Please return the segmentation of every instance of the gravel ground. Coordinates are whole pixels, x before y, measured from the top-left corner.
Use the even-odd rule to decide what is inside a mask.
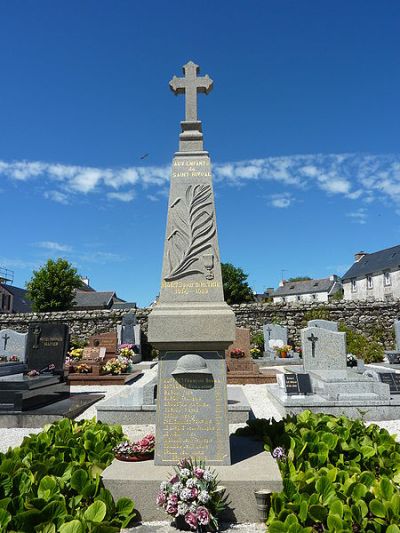
[[[243,390],[251,406],[254,413],[257,418],[274,418],[278,420],[282,418],[269,399],[265,385],[244,385]],[[1,452],[7,451],[8,448],[18,446],[26,435],[40,432],[42,428],[1,428],[0,447]],[[169,524],[171,522],[158,522],[144,523],[138,527],[122,530],[126,533],[130,532],[135,533],[173,533],[177,530]],[[222,523],[220,531],[228,533],[257,533],[265,530],[264,524],[239,524],[231,525]],[[113,385],[115,386],[100,386],[96,387],[88,386],[75,386],[71,387],[71,392],[96,392],[104,394],[108,398],[119,392],[122,387]],[[131,439],[138,439],[149,433],[154,433],[155,429],[154,425],[128,425],[123,427],[125,434]],[[392,421],[373,422],[381,427],[385,428],[399,440],[400,432],[400,420],[390,420]],[[90,419],[96,417],[96,409],[94,404],[78,417],[77,420]],[[233,433],[240,425],[230,425],[230,432]]]

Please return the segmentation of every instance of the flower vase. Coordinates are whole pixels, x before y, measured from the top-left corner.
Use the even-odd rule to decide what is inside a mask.
[[[287,357],[287,353],[286,351],[282,351],[280,354],[281,359],[282,358],[286,358]]]

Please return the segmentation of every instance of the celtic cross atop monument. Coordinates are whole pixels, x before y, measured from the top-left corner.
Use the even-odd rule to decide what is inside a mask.
[[[190,122],[194,122],[198,121],[197,112],[197,93],[203,93],[208,94],[211,90],[213,86],[213,81],[208,75],[202,76],[198,76],[200,69],[198,65],[191,61],[183,66],[184,77],[179,78],[175,75],[169,83],[171,89],[176,95],[181,94],[185,94],[186,99],[185,104],[185,121]]]

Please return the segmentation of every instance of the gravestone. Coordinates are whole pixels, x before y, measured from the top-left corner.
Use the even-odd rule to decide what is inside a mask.
[[[226,356],[229,357],[232,351],[238,349],[244,352],[244,358],[250,358],[250,329],[240,327],[236,327],[235,332],[235,338],[234,342],[230,345],[226,351]]]
[[[7,358],[8,361],[12,356],[16,355],[21,363],[25,362],[26,352],[27,334],[14,331],[10,329],[4,329],[0,331],[0,358]]]
[[[31,376],[19,374],[0,377],[0,411],[21,411],[30,410],[69,398],[69,388],[65,380],[64,366],[69,340],[68,326],[56,323],[39,323],[29,326],[27,342],[27,370],[37,370],[41,375]]]
[[[69,330],[67,325],[56,323],[37,323],[37,324],[29,326],[27,344],[27,362],[28,370],[43,370],[51,364],[55,366],[54,373],[63,374],[65,359],[69,343]]]
[[[155,465],[172,465],[188,453],[211,464],[218,465],[230,464],[229,433],[227,419],[227,395],[225,351],[235,338],[235,318],[232,310],[224,301],[210,159],[203,147],[202,123],[197,116],[197,92],[210,92],[213,81],[207,76],[198,76],[199,67],[190,61],[183,67],[184,78],[173,77],[169,85],[175,94],[185,93],[186,113],[180,136],[179,149],[173,160],[170,186],[168,212],[160,295],[149,316],[148,327],[148,341],[160,351],[159,362],[158,394],[156,416],[156,440]],[[204,421],[204,428],[198,423]]]
[[[127,315],[123,316],[122,320],[121,335],[121,339],[120,344],[136,344],[135,332],[134,328],[137,324],[136,316],[132,313],[128,313]]]
[[[316,319],[308,321],[308,326],[306,327],[314,327],[323,328],[328,330],[337,332],[338,330],[338,324],[337,322],[321,319]]]
[[[400,320],[395,320],[394,323],[395,337],[396,345],[396,349],[399,353],[400,351]]]
[[[287,345],[288,341],[287,327],[276,324],[268,323],[264,325],[263,324],[264,344],[265,351],[270,348],[269,343],[270,340],[280,340]]]
[[[106,347],[106,359],[112,358],[116,356],[117,350],[117,334],[116,330],[112,330],[112,331],[91,336],[88,340],[89,347]]]
[[[301,336],[303,356],[304,368],[305,372],[314,371],[347,370],[346,340],[345,333],[331,331],[331,330],[319,327],[309,327],[301,330]]]

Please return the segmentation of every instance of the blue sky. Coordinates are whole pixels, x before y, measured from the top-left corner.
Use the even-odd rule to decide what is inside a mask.
[[[278,283],[284,268],[286,276],[307,275],[318,277],[344,273],[357,250],[373,251],[400,243],[400,2],[358,0],[346,1],[294,0],[168,2],[108,0],[0,0],[0,206],[2,223],[0,265],[15,270],[15,284],[22,286],[48,257],[67,257],[97,290],[115,290],[123,298],[146,306],[159,291],[166,216],[169,167],[178,144],[179,124],[184,114],[184,99],[173,95],[167,85],[174,74],[181,75],[181,66],[192,58],[215,82],[210,96],[199,95],[199,113],[213,165],[221,259],[242,267],[249,275],[250,285],[259,292]]]

